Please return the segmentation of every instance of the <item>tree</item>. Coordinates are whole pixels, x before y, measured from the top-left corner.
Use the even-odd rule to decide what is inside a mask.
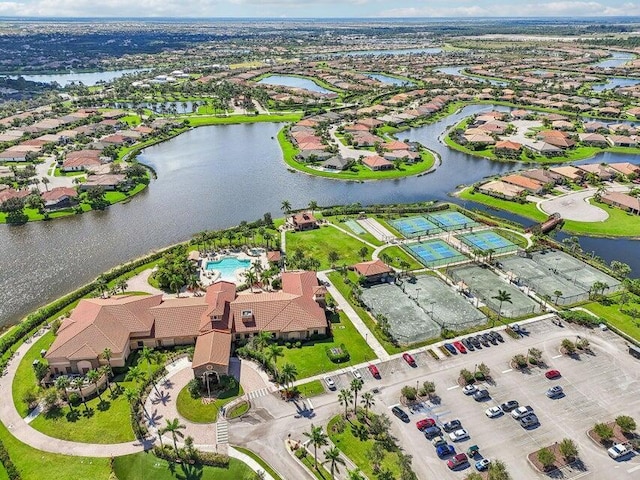
[[[65,375],[61,375],[56,379],[55,384],[55,388],[63,392],[65,400],[69,406],[70,410],[74,411],[73,410],[73,406],[69,400],[69,396],[67,392],[67,389],[71,384],[69,377]]]
[[[252,294],[253,292],[253,287],[257,280],[256,273],[251,269],[250,269],[245,272],[245,277],[246,283],[249,287]]]
[[[539,363],[542,357],[542,351],[534,347],[533,347],[528,350],[528,354],[529,360],[532,364],[536,364]]]
[[[340,450],[334,446],[324,452],[325,460],[322,464],[329,464],[330,466],[331,479],[335,478],[335,472],[339,472],[338,464],[345,465],[345,461],[340,454]]]
[[[544,447],[538,451],[537,456],[538,460],[542,465],[545,470],[552,466],[556,460],[555,454],[548,448]]]
[[[78,390],[81,397],[81,399],[85,408],[85,411],[88,411],[88,409],[82,388],[84,384],[84,378],[83,378],[79,376],[74,378],[71,383],[73,387]]]
[[[512,303],[511,293],[510,295],[506,290],[498,290],[498,294],[491,298],[496,300],[499,302],[498,315],[498,321],[499,323],[501,321],[502,309],[503,302]]]
[[[364,392],[361,398],[361,403],[363,404],[365,411],[365,417],[368,417],[368,411],[374,404],[375,406],[375,398],[372,392]]]
[[[621,277],[626,278],[631,273],[631,269],[630,266],[625,263],[615,260],[613,260],[610,265],[612,270],[618,275]]]
[[[573,440],[568,438],[565,438],[560,442],[559,447],[560,452],[564,458],[568,461],[572,461],[577,456],[578,452],[577,446]]]
[[[106,362],[105,366],[107,371],[107,384],[109,384],[109,379],[112,372],[111,367],[110,360],[112,357],[112,350],[108,348],[105,348],[100,355]]]
[[[47,192],[48,192],[48,185],[50,182],[49,178],[47,177],[42,177],[41,181],[43,185],[44,185]]]
[[[125,380],[128,381],[132,381],[137,383],[143,381],[145,377],[144,373],[143,373],[138,365],[132,367],[130,367],[125,376]]]
[[[267,349],[266,354],[268,361],[273,363],[272,368],[273,366],[274,373],[276,377],[278,373],[277,368],[277,357],[283,357],[284,355],[282,352],[283,348],[274,343],[268,345]]]
[[[351,390],[345,389],[341,389],[339,393],[338,394],[338,398],[340,405],[344,405],[345,409],[345,413],[344,415],[346,419],[348,416],[348,407],[351,402],[353,398],[353,394],[352,394]]]
[[[376,473],[380,471],[380,465],[386,454],[385,450],[379,442],[375,442],[370,449],[366,453],[367,458],[371,463],[373,472]]]
[[[369,251],[367,247],[365,245],[358,250],[358,254],[362,260],[363,261],[366,259],[369,254]]]
[[[33,367],[36,378],[39,384],[46,376],[49,370],[47,364],[41,361],[36,361],[38,362],[33,363]]]
[[[173,440],[175,450],[178,451],[177,442],[177,437],[183,438],[184,434],[179,430],[186,429],[186,425],[180,423],[179,418],[175,418],[171,420],[166,419],[166,426],[162,429],[163,433],[167,432],[171,433]]]
[[[382,468],[377,475],[377,480],[395,480],[395,477],[393,473],[393,472],[386,468]]]
[[[121,291],[123,295],[128,287],[127,281],[124,279],[122,279],[117,282],[116,287],[117,289],[121,290]]]
[[[283,200],[281,204],[281,209],[285,215],[289,215],[290,214],[292,210],[291,203],[287,200]]]
[[[471,472],[464,477],[464,480],[484,480],[481,474],[477,472]]]
[[[298,374],[297,369],[295,365],[290,363],[285,363],[282,367],[280,376],[283,383],[287,389],[290,384],[294,382]]]
[[[516,364],[517,368],[521,369],[527,366],[527,359],[524,355],[520,354],[516,354],[512,359],[512,362]]]
[[[556,297],[555,303],[557,306],[560,297],[563,296],[563,292],[559,290],[555,290],[554,293],[554,294]]]
[[[339,254],[334,250],[332,250],[328,252],[328,260],[333,268],[335,268],[335,265],[340,258]]]
[[[139,359],[147,363],[147,371],[148,379],[152,379],[152,365],[157,364],[159,359],[157,353],[152,349],[146,346],[144,346],[139,354]],[[159,393],[157,387],[154,382],[153,386],[157,393]]]
[[[561,343],[561,347],[565,350],[568,355],[572,355],[576,351],[576,347],[574,343],[574,342],[569,339],[565,338],[566,339],[563,339]]]
[[[415,400],[417,395],[417,391],[415,387],[409,386],[403,386],[401,390],[401,395],[407,399],[407,400],[411,401]]]
[[[505,463],[500,460],[496,459],[490,463],[488,471],[488,480],[511,480],[511,477],[507,470]]]
[[[593,432],[604,442],[608,441],[612,438],[614,433],[612,428],[608,425],[603,423],[598,423],[594,425]]]
[[[616,417],[615,421],[617,425],[621,428],[622,432],[626,434],[629,434],[635,431],[637,427],[635,420],[630,416],[624,415]]]
[[[425,381],[420,392],[421,397],[422,396],[426,395],[430,398],[435,394],[436,390],[436,386],[434,382],[430,381]]]
[[[355,378],[351,381],[350,385],[350,389],[354,394],[353,407],[354,413],[356,413],[357,401],[359,391],[361,391],[364,383],[362,379]]]
[[[311,211],[312,213],[316,210],[318,209],[318,204],[316,201],[312,200],[310,201],[309,202],[308,207]]]
[[[253,337],[253,343],[258,350],[261,351],[268,345],[272,338],[272,333],[265,331],[261,331]]]
[[[98,383],[100,379],[101,375],[99,371],[95,369],[92,369],[87,372],[86,376],[89,381],[89,382],[94,384],[96,388],[96,392],[100,400],[100,402],[102,402],[101,393],[100,394]]]
[[[303,434],[309,438],[314,448],[314,465],[316,469],[318,468],[317,457],[317,448],[328,444],[328,437],[323,431],[321,426],[317,426],[317,427],[312,424],[309,432],[303,432]]]
[[[365,478],[358,467],[357,469],[347,471],[347,480],[365,480]]]
[[[477,367],[477,371],[483,375],[485,377],[483,378],[488,378],[490,375],[490,368],[484,363],[480,363]]]

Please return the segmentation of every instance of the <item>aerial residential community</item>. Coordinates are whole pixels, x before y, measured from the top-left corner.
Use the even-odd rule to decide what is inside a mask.
[[[640,476],[640,114],[640,11],[633,2],[554,2],[512,5],[508,2],[379,2],[216,2],[177,4],[104,2],[99,13],[82,1],[24,1],[1,3],[0,44],[0,391],[0,480],[80,479],[353,480],[453,480],[632,479]]]

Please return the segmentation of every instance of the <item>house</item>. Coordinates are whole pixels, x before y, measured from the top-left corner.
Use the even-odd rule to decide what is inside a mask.
[[[291,271],[282,274],[282,290],[277,292],[245,293],[237,294],[235,284],[223,281],[211,285],[204,296],[163,300],[161,295],[138,296],[128,295],[109,298],[82,299],[69,317],[63,320],[53,343],[45,355],[53,374],[85,373],[107,363],[102,354],[106,348],[111,350],[110,366],[123,367],[132,351],[146,346],[151,348],[178,345],[195,345],[192,366],[195,376],[228,374],[229,360],[233,340],[247,339],[260,332],[270,332],[275,338],[302,340],[317,335],[327,335],[329,328],[324,310],[326,289],[318,283],[315,272]]]
[[[27,160],[32,157],[37,157],[41,150],[41,146],[27,145],[21,144],[10,147],[4,151],[0,152],[0,161],[8,161],[23,162]]]
[[[540,194],[544,189],[544,184],[535,180],[531,178],[526,177],[522,175],[513,174],[502,177],[500,180],[506,183],[510,184],[515,185],[526,190],[531,193],[536,194]]]
[[[360,275],[360,276],[365,277],[367,283],[372,283],[389,282],[393,281],[394,274],[394,270],[379,259],[375,260],[358,263],[352,266],[352,269]]]
[[[92,188],[101,187],[106,190],[115,190],[122,186],[126,181],[126,176],[122,174],[104,174],[100,175],[92,175],[78,187],[82,191],[84,191]]]
[[[521,143],[505,140],[496,142],[494,149],[495,153],[502,153],[508,155],[517,155],[521,152],[522,148],[522,144]]]
[[[556,130],[546,130],[538,133],[537,138],[549,144],[563,149],[574,147],[576,142],[565,132]]]
[[[467,143],[479,145],[492,145],[496,143],[496,142],[492,137],[487,134],[483,133],[464,134],[464,137]]]
[[[62,165],[61,170],[66,172],[73,171],[80,171],[89,169],[93,167],[98,167],[103,164],[102,153],[100,150],[80,150],[67,153]]]
[[[17,198],[19,199],[27,197],[31,193],[27,190],[16,190],[12,188],[7,188],[0,190],[0,205],[9,200],[13,198]]]
[[[597,146],[601,147],[605,147],[608,145],[607,140],[603,134],[597,133],[579,133],[579,141],[585,145]]]
[[[313,229],[318,228],[318,223],[317,221],[311,212],[306,211],[304,212],[296,213],[288,218],[288,223],[297,231],[304,231]]]
[[[626,176],[631,175],[636,175],[634,176],[640,175],[640,166],[627,162],[622,162],[620,163],[610,163],[608,166],[618,172]]]
[[[56,187],[48,191],[41,193],[41,197],[44,203],[44,207],[49,210],[71,207],[77,203],[78,192],[74,189],[69,187]]]
[[[482,193],[500,198],[511,200],[520,196],[526,191],[525,189],[512,184],[505,183],[499,180],[494,180],[479,186],[478,190]]]
[[[324,161],[321,165],[323,168],[333,170],[339,170],[341,171],[346,169],[355,161],[350,158],[344,158],[340,155],[336,155]]]
[[[548,170],[542,169],[533,169],[531,170],[527,170],[520,172],[521,175],[536,180],[541,183],[546,184],[551,184],[556,185],[562,183],[565,179],[560,175],[555,173]]]
[[[373,171],[390,170],[394,168],[394,164],[393,163],[378,155],[373,155],[371,156],[366,156],[362,159],[362,163],[368,168]]]
[[[576,167],[584,171],[588,174],[594,175],[601,180],[607,181],[612,179],[614,176],[614,172],[609,169],[606,165],[594,164],[587,164],[585,165],[580,165]]]
[[[601,195],[601,200],[603,203],[617,207],[636,215],[640,215],[640,199],[621,192],[608,192]]]
[[[559,175],[571,181],[576,182],[580,182],[585,175],[584,171],[572,166],[561,166],[557,167],[553,167],[548,170]]]
[[[628,147],[636,147],[636,141],[629,137],[624,135],[607,135],[607,141],[611,146]]]
[[[392,162],[396,160],[400,160],[404,161],[408,163],[414,163],[421,160],[420,153],[406,150],[395,150],[397,151],[385,152],[383,155],[384,158]]]

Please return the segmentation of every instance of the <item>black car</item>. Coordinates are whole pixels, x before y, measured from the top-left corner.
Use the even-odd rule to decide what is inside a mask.
[[[462,344],[470,351],[474,351],[475,349],[475,348],[470,340],[471,339],[465,338],[461,340]]]
[[[498,332],[493,331],[489,333],[499,342],[502,343],[504,343],[504,339],[500,333]]]
[[[474,393],[473,396],[474,400],[478,401],[482,401],[487,399],[490,398],[489,392],[485,389],[481,389]]]
[[[393,414],[404,422],[408,424],[410,420],[408,414],[401,408],[395,405],[392,409]]]
[[[488,340],[483,336],[485,335],[477,335],[475,338],[481,343],[482,343],[483,346],[488,347],[490,346]]]
[[[539,420],[535,414],[532,413],[528,415],[524,417],[523,417],[519,420],[520,424],[523,428],[528,428],[539,424]]]
[[[510,412],[515,409],[519,407],[519,402],[515,400],[510,400],[500,405],[501,409],[505,412]]]
[[[432,439],[436,437],[437,436],[441,435],[441,430],[440,428],[436,426],[432,426],[425,429],[423,433],[427,439]]]
[[[469,342],[476,348],[480,349],[481,348],[481,344],[480,340],[476,337],[474,336],[472,336],[468,338]]]
[[[445,432],[451,432],[462,428],[462,424],[459,420],[455,419],[450,421],[443,424],[442,428],[443,428]]]
[[[485,333],[484,335],[483,333],[483,338],[489,342],[494,345],[497,345],[497,341],[496,340],[491,334],[487,333]]]

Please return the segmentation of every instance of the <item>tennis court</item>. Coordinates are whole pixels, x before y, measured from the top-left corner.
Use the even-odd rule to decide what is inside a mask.
[[[411,238],[424,235],[429,235],[443,232],[442,229],[423,216],[414,216],[412,217],[402,218],[390,221],[390,224],[406,238]]]
[[[456,211],[446,211],[430,214],[429,214],[427,218],[446,231],[450,231],[471,228],[480,224],[461,213]]]
[[[435,239],[418,243],[406,245],[412,254],[424,265],[428,267],[435,267],[467,260],[463,254],[442,240]]]
[[[343,223],[352,231],[352,232],[358,235],[361,235],[367,233],[355,220],[348,220]]]
[[[491,249],[494,253],[504,253],[514,251],[518,249],[516,245],[493,231],[489,230],[482,231],[458,235],[457,238],[466,245],[473,249],[478,249],[485,253]]]

